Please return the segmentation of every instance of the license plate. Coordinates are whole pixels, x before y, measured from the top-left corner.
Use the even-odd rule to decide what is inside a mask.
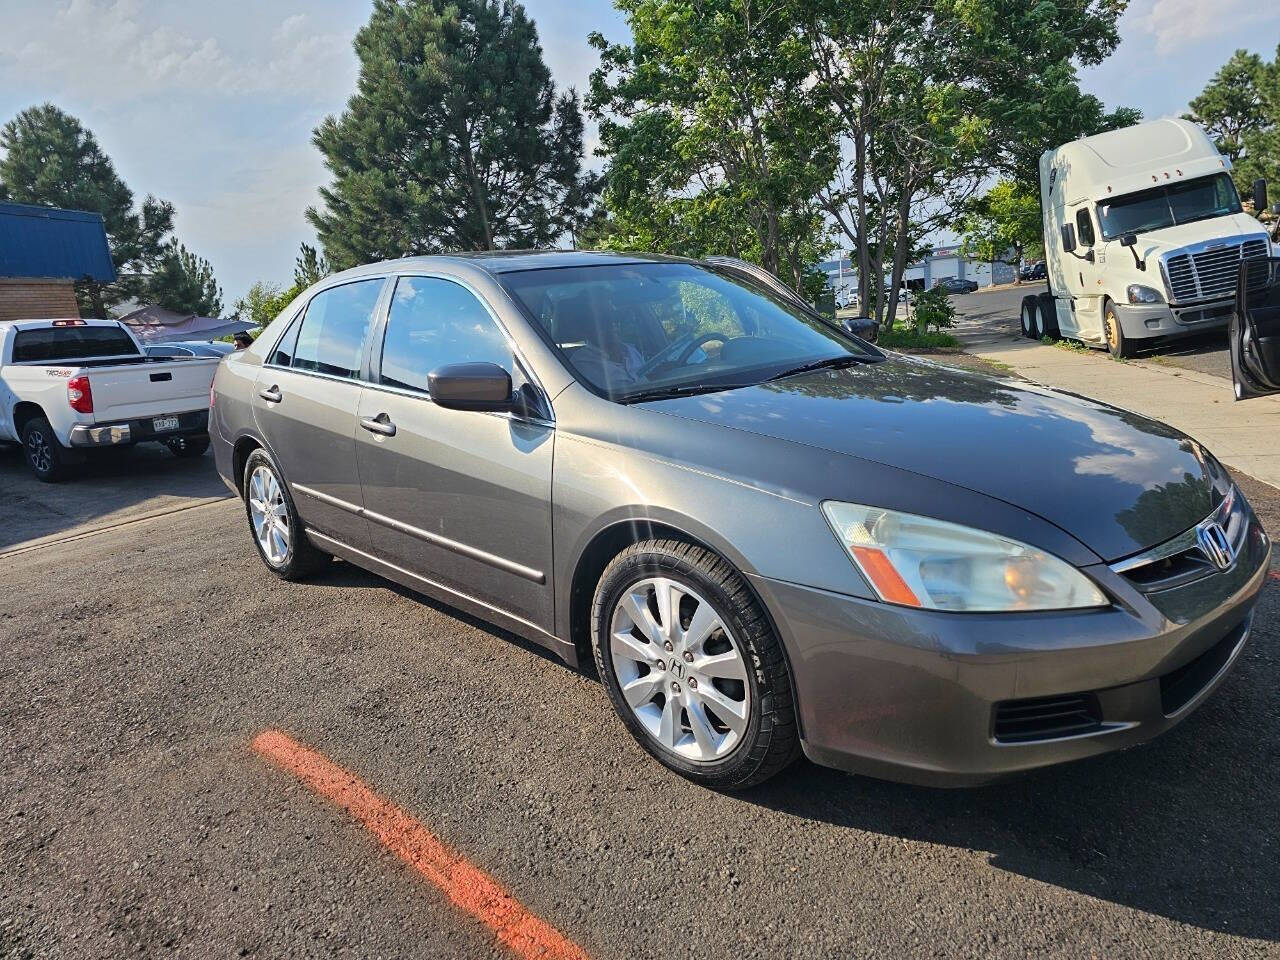
[[[153,430],[156,432],[164,432],[178,429],[179,425],[179,418],[175,416],[171,417],[162,417],[153,419]]]

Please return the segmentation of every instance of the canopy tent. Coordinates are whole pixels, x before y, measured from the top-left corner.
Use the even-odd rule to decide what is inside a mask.
[[[119,318],[142,343],[156,343],[188,340],[208,341],[253,329],[255,325],[251,322],[239,320],[230,320],[181,314],[156,305],[148,305]]]

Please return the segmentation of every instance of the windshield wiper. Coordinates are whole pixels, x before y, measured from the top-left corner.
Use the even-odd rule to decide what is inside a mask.
[[[848,354],[810,362],[787,369],[767,378],[766,382],[771,382],[808,372],[825,369],[834,369],[859,364],[871,364],[881,362],[886,358],[881,356]]]
[[[733,383],[711,384],[705,383],[674,385],[638,391],[618,397],[615,401],[623,404],[676,398],[686,396],[730,390],[753,385],[752,381],[743,383]]]

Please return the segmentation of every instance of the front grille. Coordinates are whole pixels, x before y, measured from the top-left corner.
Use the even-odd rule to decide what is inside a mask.
[[[1262,237],[1202,252],[1177,254],[1166,259],[1165,269],[1173,302],[1190,302],[1232,295],[1235,291],[1240,264],[1243,259],[1267,256],[1267,242]]]
[[[1200,524],[1141,554],[1112,564],[1112,569],[1124,576],[1142,592],[1149,594],[1178,587],[1221,572],[1202,549],[1198,535],[1199,528],[1209,521],[1215,521],[1222,526],[1235,557],[1239,556],[1246,546],[1249,520],[1242,496],[1234,486],[1215,510]]]
[[[1006,701],[995,704],[994,735],[998,743],[1021,743],[1059,739],[1097,731],[1102,728],[1101,710],[1096,696],[1092,692],[1057,696]]]
[[[1199,694],[1202,690],[1218,676],[1247,631],[1250,622],[1246,619],[1230,630],[1223,639],[1197,658],[1160,678],[1160,686],[1162,710],[1166,716],[1176,713]]]

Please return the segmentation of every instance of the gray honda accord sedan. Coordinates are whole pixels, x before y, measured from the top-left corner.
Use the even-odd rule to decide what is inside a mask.
[[[1135,745],[1177,724],[1220,684],[1245,644],[1269,557],[1268,537],[1225,469],[1195,440],[1130,412],[1031,385],[976,375],[884,352],[830,324],[782,291],[729,264],[607,253],[543,252],[409,258],[357,268],[325,279],[298,297],[247,350],[228,356],[215,375],[211,428],[218,470],[245,503],[250,538],[268,569],[286,580],[302,579],[336,556],[540,643],[572,665],[592,658],[620,720],[648,752],[677,773],[716,788],[744,788],[779,772],[802,751],[818,763],[916,783],[965,784]]]

